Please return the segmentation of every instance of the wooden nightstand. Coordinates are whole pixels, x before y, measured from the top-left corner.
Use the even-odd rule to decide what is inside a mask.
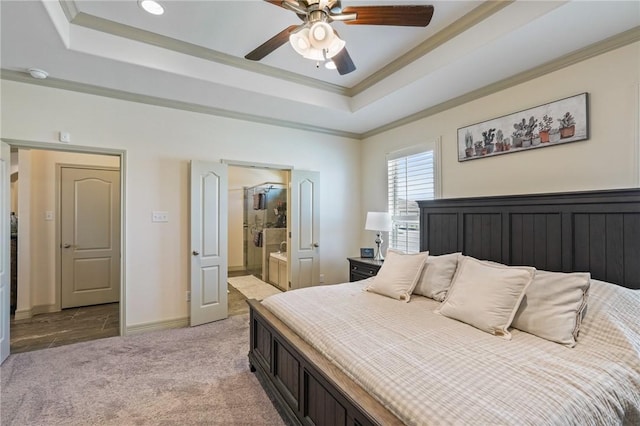
[[[350,282],[352,282],[368,278],[376,275],[383,263],[383,261],[378,261],[373,259],[365,258],[361,258],[348,258],[350,266]]]

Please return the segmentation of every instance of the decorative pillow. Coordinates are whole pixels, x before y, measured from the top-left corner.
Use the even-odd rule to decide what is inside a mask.
[[[389,249],[385,259],[378,273],[373,279],[372,283],[364,289],[365,290],[408,302],[411,294],[417,283],[428,256],[428,252],[424,252],[413,254],[407,254],[394,250]]]
[[[443,303],[436,312],[453,319],[459,320],[489,333],[509,339],[511,335],[508,330],[527,288],[532,281],[536,268],[528,267],[513,267],[485,262],[466,256],[462,256],[451,286]]]
[[[537,270],[533,280],[525,295],[512,323],[512,327],[516,328],[539,337],[571,347],[575,346],[581,322],[582,315],[587,303],[590,278],[590,273],[560,273]]]
[[[436,256],[428,256],[427,260],[420,279],[412,293],[428,297],[440,302],[444,300],[449,289],[458,265],[459,258],[461,257],[461,253],[453,253],[449,254]]]

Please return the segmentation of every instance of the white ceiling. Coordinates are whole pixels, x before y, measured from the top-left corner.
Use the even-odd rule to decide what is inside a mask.
[[[567,63],[561,58],[588,56],[590,51],[640,40],[640,1],[518,1],[514,2],[369,0],[365,1],[343,0],[341,6],[403,4],[433,4],[436,12],[427,28],[331,24],[341,36],[357,68],[355,72],[342,76],[300,56],[286,43],[258,63],[244,59],[246,54],[285,28],[302,22],[294,13],[261,0],[214,1],[160,0],[167,12],[159,17],[146,14],[134,0],[0,1],[2,77],[239,118],[354,137],[366,136],[409,120],[459,98],[514,80],[532,70],[549,70]],[[51,76],[43,82],[33,80],[24,72],[30,67],[45,69]]]

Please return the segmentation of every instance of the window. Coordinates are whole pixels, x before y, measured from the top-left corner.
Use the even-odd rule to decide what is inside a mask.
[[[389,236],[389,247],[408,253],[417,253],[420,249],[420,232],[418,200],[434,199],[438,195],[437,186],[437,143],[389,154],[387,158],[388,180],[388,210],[392,217],[392,230]]]

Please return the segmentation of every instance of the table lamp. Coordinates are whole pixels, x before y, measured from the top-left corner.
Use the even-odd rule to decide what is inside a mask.
[[[374,259],[380,261],[385,260],[381,252],[380,247],[383,242],[381,235],[382,232],[387,232],[391,231],[392,227],[391,215],[386,212],[368,212],[365,227],[366,231],[367,230],[377,231],[377,234],[375,242],[377,246],[377,250]]]

